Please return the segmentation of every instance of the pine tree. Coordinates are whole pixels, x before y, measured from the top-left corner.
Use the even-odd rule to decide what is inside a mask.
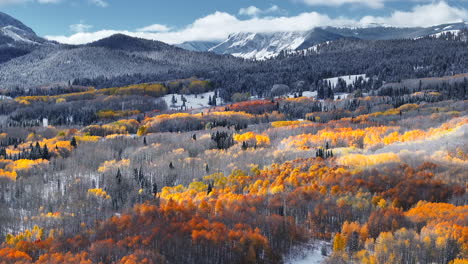
[[[327,98],[332,99],[334,99],[334,93],[331,87],[331,85],[328,86],[327,94]]]
[[[209,183],[207,189],[207,195],[209,195],[212,191],[213,187],[211,183]]]
[[[70,144],[73,148],[76,148],[77,146],[77,142],[75,137],[72,137]]]
[[[245,150],[249,147],[248,146],[246,142],[244,140],[242,143],[242,149]]]
[[[347,248],[349,252],[354,252],[358,251],[359,247],[359,233],[355,231],[351,233],[351,237],[350,235],[348,242],[347,240]]]
[[[45,144],[43,149],[42,152],[42,159],[49,160],[51,158],[47,145]]]

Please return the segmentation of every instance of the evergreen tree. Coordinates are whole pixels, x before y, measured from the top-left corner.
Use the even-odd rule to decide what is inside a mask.
[[[242,143],[242,149],[245,150],[249,147],[248,146],[246,142],[244,140]]]
[[[211,183],[211,181],[208,185],[207,190],[207,195],[209,195],[212,191],[213,187]]]
[[[76,148],[77,146],[77,142],[75,137],[72,137],[71,142],[70,143],[73,148]]]
[[[45,144],[43,149],[42,152],[42,159],[49,160],[51,158],[47,145]]]

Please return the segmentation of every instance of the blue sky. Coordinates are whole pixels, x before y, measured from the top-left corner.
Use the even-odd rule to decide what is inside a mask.
[[[193,40],[220,40],[232,33],[241,31],[250,32],[307,30],[316,26],[366,26],[375,23],[397,26],[426,26],[463,20],[468,20],[468,0],[447,0],[443,1],[423,0],[249,0],[99,0],[0,0],[0,10],[18,19],[35,30],[36,34],[67,43],[86,43],[119,32],[151,39],[157,39],[171,43]]]

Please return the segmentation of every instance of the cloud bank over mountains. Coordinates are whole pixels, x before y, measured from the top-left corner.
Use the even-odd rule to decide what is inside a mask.
[[[69,44],[83,44],[91,42],[119,33],[146,39],[159,40],[171,44],[177,44],[187,41],[218,41],[226,39],[230,34],[242,32],[277,32],[306,31],[318,27],[330,26],[343,27],[368,27],[376,24],[380,25],[400,27],[424,27],[468,20],[468,8],[452,5],[444,0],[439,2],[420,3],[408,11],[395,11],[387,16],[363,16],[357,19],[342,16],[334,17],[318,12],[306,12],[293,16],[282,15],[272,16],[282,9],[276,6],[263,10],[252,6],[240,9],[237,17],[236,15],[218,11],[196,20],[192,23],[182,28],[174,28],[169,25],[155,24],[141,27],[133,31],[104,29],[105,30],[90,31],[92,25],[74,30],[72,35],[44,36],[48,39]],[[385,0],[327,0],[328,5],[363,4],[373,8],[378,8],[384,4]],[[324,5],[325,1],[313,0],[299,0],[309,5]],[[6,0],[10,2],[19,0]]]

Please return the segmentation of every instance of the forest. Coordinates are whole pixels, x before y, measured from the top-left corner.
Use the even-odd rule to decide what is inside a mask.
[[[464,76],[448,76],[439,82],[431,79],[398,80],[384,84],[376,78],[359,78],[349,85],[340,77],[336,84],[323,80],[296,90],[285,84],[272,86],[264,98],[253,97],[244,89],[234,99],[218,106],[210,95],[204,108],[171,110],[162,98],[172,94],[172,100],[188,100],[183,96],[214,91],[213,97],[222,96],[223,90],[218,88],[215,80],[199,78],[180,79],[98,89],[70,82],[70,90],[36,90],[0,100],[0,263],[292,263],[312,249],[326,263],[468,263],[468,208],[467,179],[468,159],[466,91],[468,84]]]
[[[376,90],[380,88],[383,82],[397,82],[406,79],[449,76],[468,72],[468,43],[450,35],[438,37],[427,37],[415,40],[407,39],[373,41],[350,39],[342,39],[327,43],[319,44],[315,50],[308,50],[296,52],[283,52],[277,57],[262,61],[241,60],[230,57],[224,57],[217,60],[212,60],[208,67],[198,53],[184,55],[196,63],[196,67],[190,67],[181,73],[175,70],[157,74],[131,73],[112,78],[103,76],[98,76],[94,78],[74,78],[71,84],[104,88],[179,78],[197,77],[211,80],[214,86],[220,89],[220,97],[227,101],[231,101],[233,95],[237,93],[249,93],[253,96],[264,97],[268,96],[273,84],[286,84],[294,92],[316,90],[323,79],[354,74],[365,74],[372,79],[363,87],[370,90]],[[468,35],[468,31],[462,34]],[[188,67],[184,64],[180,66]]]

